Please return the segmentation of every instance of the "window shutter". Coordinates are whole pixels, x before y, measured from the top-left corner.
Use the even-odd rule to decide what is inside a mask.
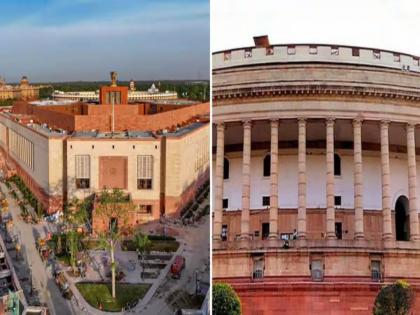
[[[137,178],[140,179],[152,179],[153,163],[153,156],[151,155],[139,155],[138,157],[137,170]]]
[[[88,155],[76,155],[76,178],[80,178],[85,179],[90,178],[90,156]]]

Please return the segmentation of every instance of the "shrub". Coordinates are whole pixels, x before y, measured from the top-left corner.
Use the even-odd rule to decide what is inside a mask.
[[[231,286],[227,284],[221,283],[214,283],[212,292],[213,300],[212,298],[213,313],[219,315],[241,315],[241,306],[239,298]]]
[[[414,300],[414,291],[406,281],[399,280],[394,283],[383,287],[378,294],[375,301],[373,312],[374,315],[404,315],[408,314],[413,304]]]

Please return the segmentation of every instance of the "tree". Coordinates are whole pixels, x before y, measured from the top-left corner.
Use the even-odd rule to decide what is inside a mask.
[[[127,231],[126,223],[127,223],[129,215],[134,211],[135,206],[129,198],[119,189],[113,189],[110,193],[107,189],[103,189],[98,196],[98,203],[95,211],[97,215],[109,222],[109,226],[108,230],[101,233],[99,233],[99,237],[101,245],[110,251],[111,261],[112,296],[115,300],[116,295],[115,290],[116,273],[115,248],[118,243]]]
[[[213,300],[212,304],[213,314],[218,315],[241,315],[241,306],[239,298],[236,293],[230,285],[223,283],[214,283],[212,292]]]
[[[378,294],[375,301],[373,312],[374,315],[408,315],[414,301],[414,291],[407,282],[402,280],[399,280],[394,283],[383,287]]]
[[[76,230],[71,230],[71,229],[67,232],[66,237],[66,243],[68,252],[70,255],[70,262],[73,272],[74,274],[76,270],[77,253],[78,255],[79,249],[79,242],[80,240],[79,235]]]
[[[142,266],[142,274],[143,276],[144,262],[144,256],[148,253],[149,253],[151,245],[151,242],[147,235],[143,235],[142,233],[139,233],[135,235],[134,240],[135,245],[140,257],[140,261]]]

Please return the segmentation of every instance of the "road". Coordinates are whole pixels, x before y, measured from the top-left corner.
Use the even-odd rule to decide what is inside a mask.
[[[60,291],[51,275],[47,273],[47,271],[39,255],[35,245],[35,239],[34,234],[38,233],[37,225],[25,223],[20,217],[20,209],[15,200],[8,193],[6,197],[9,205],[9,211],[13,218],[14,226],[14,230],[18,233],[22,248],[22,252],[28,263],[31,267],[33,283],[40,295],[41,300],[47,303],[50,313],[54,315],[71,315],[75,314],[72,309],[70,303],[62,297]],[[3,192],[7,192],[8,190],[6,186],[1,182],[0,186]]]

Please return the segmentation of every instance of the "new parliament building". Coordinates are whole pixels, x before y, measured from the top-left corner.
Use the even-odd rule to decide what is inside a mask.
[[[212,174],[213,206],[213,281],[230,283],[241,298],[243,314],[371,314],[376,296],[382,286],[401,278],[408,281],[420,297],[419,172],[420,144],[420,57],[397,52],[369,48],[313,44],[272,45],[267,36],[254,37],[255,46],[213,53],[213,170]],[[420,312],[420,301],[418,296],[414,306],[414,312]]]
[[[190,103],[164,104],[143,102],[128,104],[128,87],[117,85],[114,72],[112,85],[101,87],[99,104],[91,104],[75,101],[16,101],[12,107],[4,109],[0,112],[0,141],[1,169],[6,177],[17,174],[31,191],[47,213],[53,213],[62,209],[65,204],[74,198],[83,199],[93,195],[104,189],[118,188],[127,193],[136,206],[136,210],[130,217],[129,225],[134,227],[145,222],[157,220],[162,216],[177,216],[183,208],[195,195],[198,188],[208,181],[209,173],[209,103]],[[108,222],[93,217],[93,230],[99,230],[108,227]]]

